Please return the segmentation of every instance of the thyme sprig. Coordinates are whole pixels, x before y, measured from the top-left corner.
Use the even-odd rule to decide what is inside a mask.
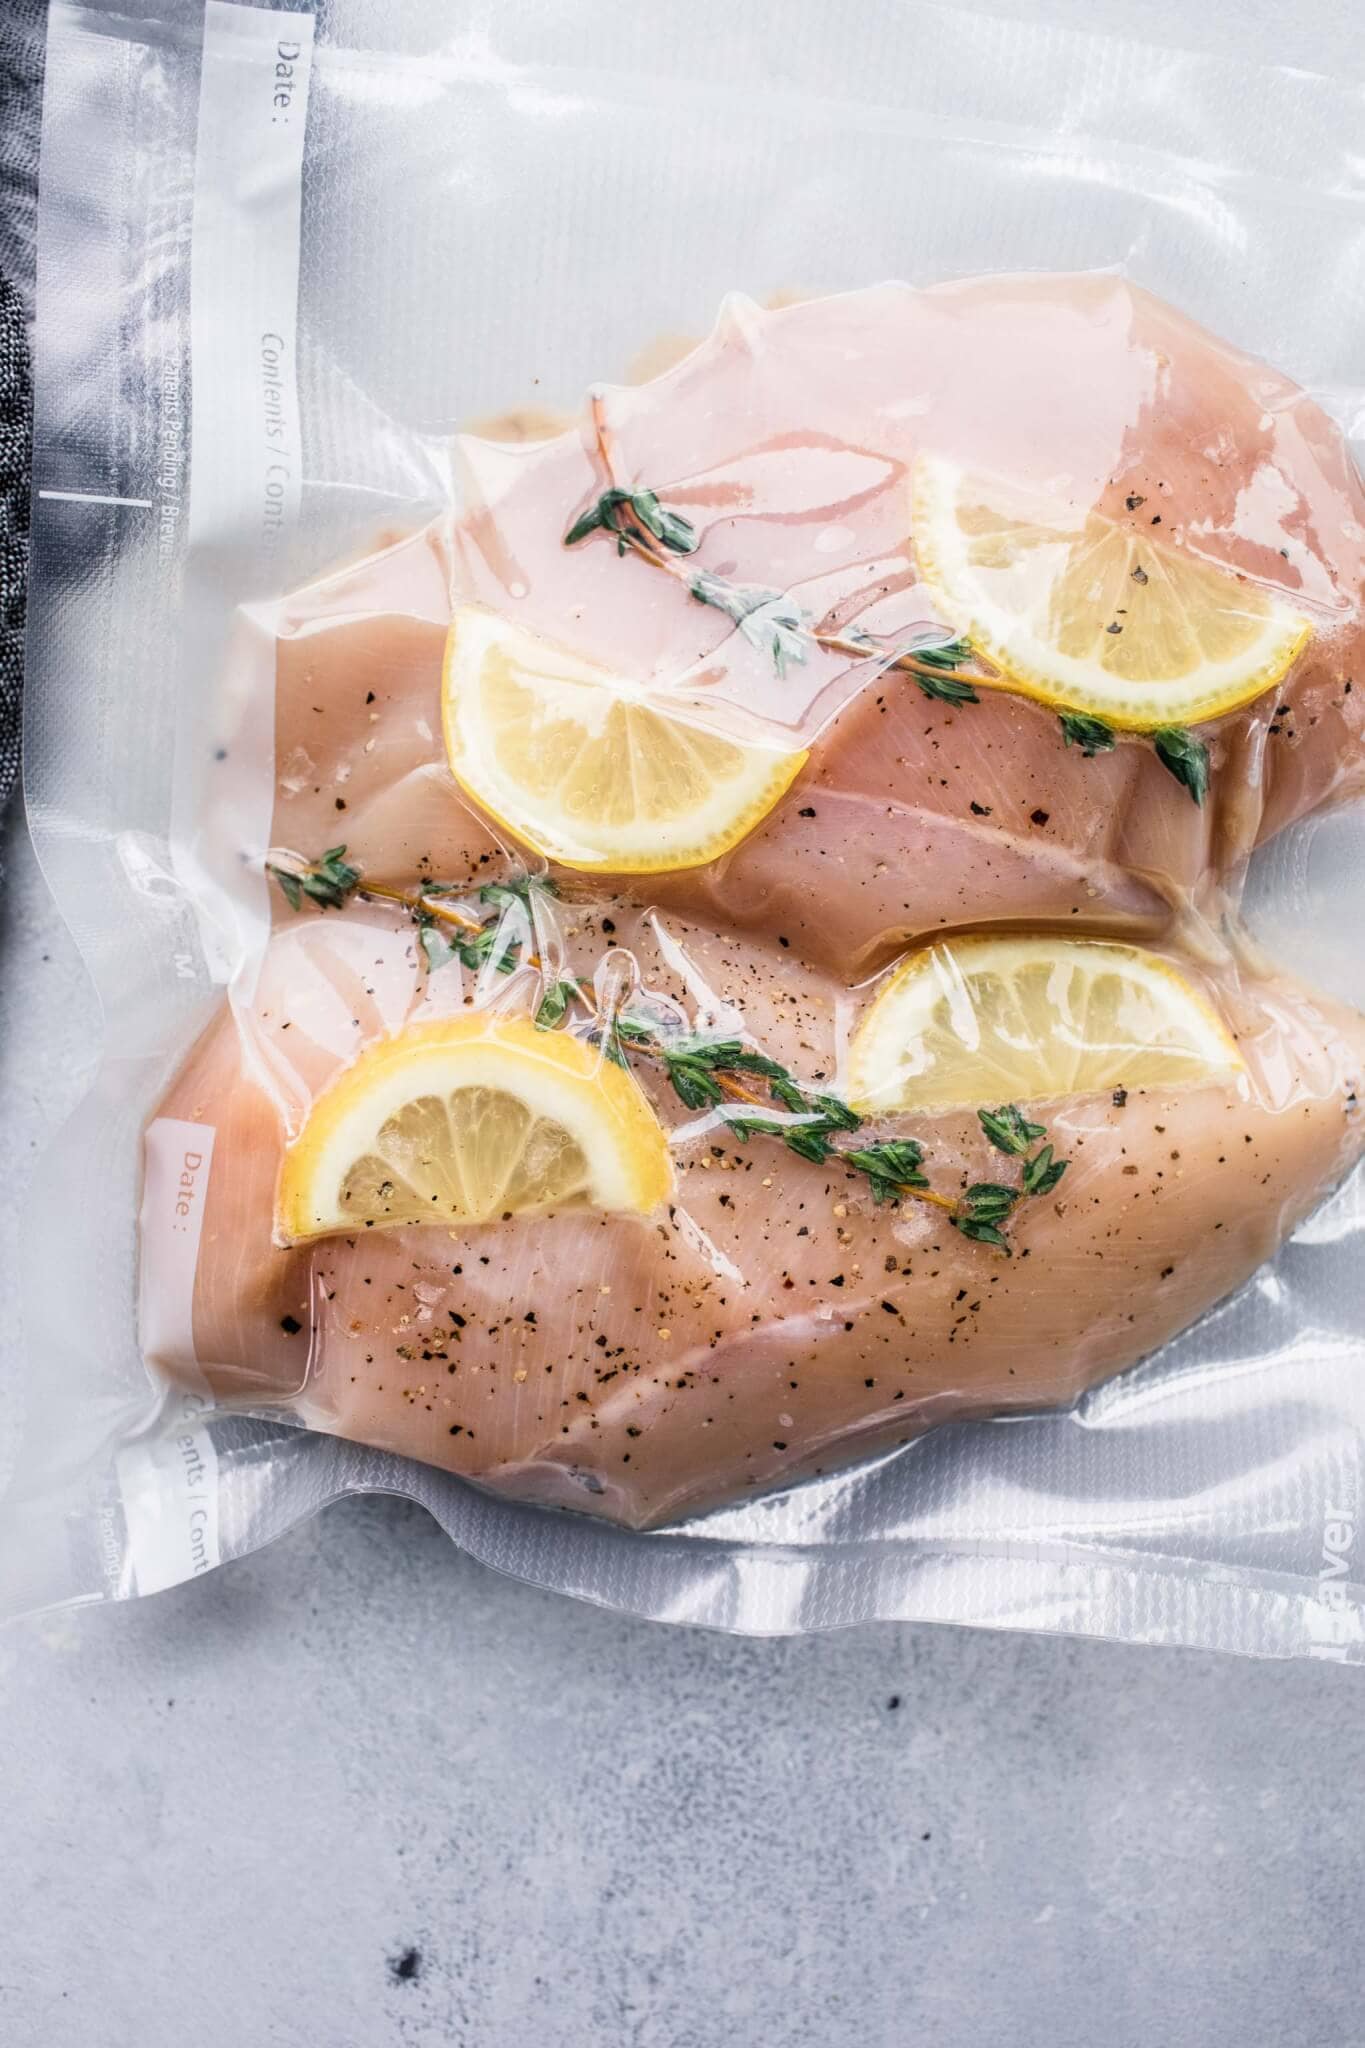
[[[474,894],[474,900],[486,909],[476,916],[467,906],[471,893],[456,884],[432,882],[408,890],[365,879],[360,868],[345,861],[346,845],[329,849],[319,860],[286,866],[268,860],[266,870],[277,882],[292,910],[299,911],[307,900],[322,909],[342,909],[353,895],[395,903],[409,912],[417,928],[418,940],[428,969],[434,971],[456,959],[476,973],[488,964],[505,974],[520,964],[525,934],[531,927],[532,905],[536,894],[554,895],[555,887],[548,877],[524,876],[509,882],[484,883]],[[520,919],[509,918],[508,912],[520,908]]]
[[[761,652],[769,655],[779,676],[785,677],[788,662],[805,663],[812,640],[809,616],[786,594],[770,589],[737,585],[703,570],[692,579],[689,588],[694,599],[721,611],[735,623],[746,640]]]
[[[614,440],[600,395],[593,395],[591,407],[598,448],[609,486],[568,526],[563,544],[572,547],[599,530],[614,536],[619,554],[631,553],[684,583],[694,600],[722,611],[760,652],[767,653],[780,676],[791,662],[805,662],[813,646],[866,659],[871,652],[881,654],[884,667],[911,673],[927,695],[954,704],[979,701],[965,679],[954,689],[951,681],[965,661],[974,659],[979,670],[994,678],[995,672],[964,640],[947,638],[929,645],[883,646],[867,633],[849,633],[812,620],[787,592],[739,584],[708,571],[688,568],[675,557],[694,552],[700,543],[690,521],[662,506],[654,490],[627,490],[618,480]]]
[[[1012,1254],[1005,1228],[1021,1200],[1047,1194],[1059,1183],[1068,1162],[1056,1160],[1050,1143],[1028,1157],[1030,1144],[1046,1135],[1045,1127],[1028,1122],[1015,1104],[977,1113],[984,1132],[999,1149],[1024,1158],[1019,1184],[978,1182],[955,1197],[934,1191],[924,1169],[924,1148],[918,1140],[902,1138],[849,1147],[837,1141],[862,1129],[864,1118],[838,1096],[807,1091],[783,1065],[738,1039],[658,1038],[650,1026],[627,1014],[615,1020],[616,1035],[624,1050],[646,1051],[658,1062],[668,1083],[686,1107],[698,1111],[723,1108],[735,1095],[734,1078],[741,1075],[767,1085],[769,1104],[750,1095],[751,1109],[725,1109],[726,1128],[743,1142],[757,1134],[778,1140],[789,1150],[816,1164],[837,1163],[866,1179],[876,1205],[910,1196],[944,1209],[952,1226],[969,1239]]]
[[[1050,1143],[1024,1159],[1019,1184],[978,1182],[954,1198],[934,1191],[924,1170],[924,1149],[916,1139],[887,1139],[869,1145],[843,1146],[836,1140],[861,1129],[864,1119],[838,1096],[808,1093],[782,1065],[732,1039],[702,1045],[694,1040],[660,1049],[665,1075],[685,1105],[696,1110],[721,1106],[721,1077],[738,1072],[762,1077],[785,1118],[773,1110],[725,1114],[726,1127],[743,1141],[757,1134],[776,1138],[791,1151],[819,1165],[834,1161],[866,1179],[875,1204],[913,1197],[944,1209],[951,1225],[965,1237],[1013,1255],[1005,1229],[1021,1200],[1050,1193],[1063,1176],[1068,1162],[1056,1160]],[[1014,1104],[992,1112],[977,1112],[987,1136],[997,1131],[1015,1132],[1029,1132],[1022,1151],[1046,1128],[1028,1123]]]
[[[865,1119],[838,1095],[806,1088],[789,1069],[743,1039],[678,1031],[636,1003],[603,1009],[594,987],[575,976],[552,972],[526,941],[533,932],[536,899],[557,893],[549,878],[529,875],[484,884],[473,894],[441,881],[406,890],[367,880],[339,845],[312,863],[266,864],[292,910],[342,908],[354,894],[398,904],[412,917],[429,972],[457,958],[470,970],[508,973],[521,966],[540,973],[542,986],[533,1021],[542,1030],[564,1029],[575,1020],[607,1057],[626,1068],[634,1057],[651,1063],[684,1106],[694,1112],[721,1111],[729,1134],[741,1142],[763,1136],[816,1165],[835,1164],[864,1179],[876,1205],[912,1198],[939,1208],[962,1236],[1012,1255],[1006,1229],[1021,1202],[1051,1192],[1067,1169],[1047,1142],[1045,1126],[1030,1122],[1014,1103],[977,1112],[983,1132],[995,1149],[1022,1162],[1018,1185],[981,1181],[952,1196],[931,1187],[920,1140],[902,1137],[850,1145],[842,1141],[862,1131]]]
[[[972,677],[999,685],[1006,679],[962,636],[898,645],[858,628],[840,630],[813,620],[788,592],[738,583],[707,570],[686,568],[674,557],[693,554],[700,545],[695,528],[684,516],[662,505],[653,489],[628,490],[617,481],[614,439],[599,395],[591,400],[599,453],[610,484],[568,528],[563,543],[572,547],[600,530],[614,537],[619,555],[631,553],[684,581],[692,599],[723,612],[753,646],[770,657],[779,676],[785,677],[789,664],[806,662],[811,647],[881,660],[883,668],[910,673],[925,697],[959,708],[981,701]],[[1152,744],[1160,761],[1200,807],[1208,791],[1209,748],[1186,729],[1174,726],[1124,737]],[[1119,736],[1106,721],[1084,713],[1064,710],[1059,720],[1065,747],[1077,746],[1086,760],[1115,749]]]
[[[345,844],[326,850],[318,861],[289,869],[267,861],[266,872],[275,878],[292,910],[299,911],[305,898],[322,908],[342,908],[360,882],[360,870],[344,862]]]
[[[565,537],[565,545],[574,545],[596,530],[604,530],[615,536],[620,555],[635,544],[635,532],[641,528],[664,547],[680,554],[692,553],[698,545],[695,530],[683,516],[662,507],[656,495],[650,490],[630,491],[614,487],[605,492],[571,527]]]

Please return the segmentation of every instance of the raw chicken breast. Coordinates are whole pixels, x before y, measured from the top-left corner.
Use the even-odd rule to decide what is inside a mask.
[[[1296,818],[1361,789],[1360,600],[1365,567],[1365,497],[1337,429],[1297,387],[1116,276],[997,278],[918,291],[892,286],[765,312],[733,299],[709,341],[652,383],[606,394],[619,472],[690,519],[701,542],[689,566],[792,593],[808,614],[898,640],[937,621],[914,554],[909,476],[916,456],[927,450],[1153,536],[1280,596],[1313,625],[1306,650],[1272,693],[1202,729],[1213,755],[1210,795],[1201,809],[1140,740],[1089,760],[1063,743],[1056,712],[997,690],[969,707],[927,701],[910,677],[818,649],[782,674],[721,615],[602,536],[568,550],[563,533],[607,481],[590,426],[541,443],[459,442],[465,515],[396,542],[294,596],[278,612],[274,841],[310,857],[341,838],[372,877],[462,876],[504,848],[461,797],[445,763],[440,714],[440,665],[451,604],[472,601],[679,700],[718,726],[762,727],[813,749],[806,770],[757,831],[710,866],[635,884],[651,901],[728,926],[783,933],[806,958],[851,978],[924,933],[1001,923],[1157,935],[1192,910],[1216,923],[1249,849]]]
[[[962,1236],[914,1198],[875,1208],[864,1182],[832,1160],[816,1165],[759,1134],[739,1144],[724,1126],[698,1127],[645,1067],[642,1081],[674,1135],[677,1193],[665,1212],[646,1217],[580,1212],[513,1218],[477,1228],[403,1227],[279,1248],[271,1228],[282,1152],[322,1089],[369,1044],[420,1018],[467,1010],[477,991],[455,963],[424,973],[408,922],[355,903],[342,916],[305,914],[274,938],[252,1006],[209,1027],[159,1107],[158,1117],[216,1126],[189,1328],[175,1324],[176,1261],[164,1236],[144,1227],[144,1340],[155,1365],[234,1401],[447,1467],[497,1491],[647,1526],[903,1442],[940,1420],[1059,1404],[1160,1346],[1252,1272],[1365,1149],[1356,1096],[1365,1059],[1365,1021],[1283,979],[1202,983],[1237,1040],[1246,1071],[1183,1088],[1133,1089],[1030,1105],[1069,1169],[1057,1190],[1021,1210],[1011,1258]],[[650,992],[678,1002],[698,1029],[734,1030],[734,1005],[755,1040],[809,1085],[836,1085],[840,1037],[860,999],[774,942],[678,922],[562,905],[565,963],[589,975],[612,947],[628,947]],[[1003,1167],[971,1113],[914,1119],[940,1187],[998,1178]],[[478,999],[522,1010],[536,1001],[540,978],[524,968],[479,984]]]

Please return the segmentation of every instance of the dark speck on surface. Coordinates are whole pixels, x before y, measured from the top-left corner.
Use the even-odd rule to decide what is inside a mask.
[[[390,1976],[395,1983],[407,1983],[415,1981],[421,1973],[423,1959],[419,1950],[414,1947],[407,1947],[397,1955],[389,1958],[388,1967]]]
[[[889,1697],[887,1704],[888,1710],[895,1711],[901,1706],[901,1696],[898,1694],[894,1694]]]

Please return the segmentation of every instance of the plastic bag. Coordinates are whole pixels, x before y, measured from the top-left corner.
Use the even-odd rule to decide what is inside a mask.
[[[45,118],[28,791],[43,862],[100,986],[110,1033],[104,1078],[47,1160],[31,1210],[26,1427],[0,1528],[7,1605],[149,1592],[244,1553],[338,1493],[384,1487],[424,1501],[458,1542],[510,1572],[661,1618],[779,1631],[890,1614],[1358,1659],[1364,1649],[1355,1547],[1361,1449],[1356,1181],[1348,1181],[1254,1278],[1142,1365],[1057,1412],[943,1426],[901,1447],[883,1417],[877,1458],[679,1523],[686,1489],[613,1522],[598,1449],[541,1460],[509,1490],[593,1514],[557,1515],[374,1446],[419,1438],[348,1410],[307,1354],[328,1313],[325,1259],[295,1303],[277,1253],[258,1295],[260,1341],[202,1373],[194,1291],[223,1120],[194,1101],[195,1063],[226,1037],[294,1136],[326,1087],[267,1027],[274,962],[315,990],[313,1036],[344,1069],[381,1026],[474,1013],[479,1042],[566,980],[591,984],[597,1013],[647,1022],[656,1044],[737,1042],[765,1057],[783,1026],[762,1014],[814,972],[845,991],[802,1049],[796,1109],[762,1086],[744,1118],[809,1134],[816,1092],[848,1078],[888,912],[812,913],[781,966],[746,972],[737,1009],[716,947],[763,889],[822,903],[816,839],[783,872],[753,875],[708,905],[660,880],[650,932],[608,947],[591,891],[486,913],[457,893],[469,962],[427,906],[288,907],[260,856],[297,881],[345,843],[370,756],[413,736],[380,688],[322,774],[311,743],[291,763],[270,715],[308,718],[331,623],[362,631],[378,563],[388,620],[443,640],[451,597],[488,604],[469,552],[452,580],[442,537],[545,495],[544,449],[455,435],[517,404],[563,414],[657,335],[704,333],[725,294],[740,344],[773,321],[830,344],[830,387],[848,386],[847,300],[763,316],[762,299],[1009,272],[1104,272],[1086,287],[1133,318],[1129,279],[1296,382],[1349,437],[1360,419],[1350,353],[1365,241],[1346,87],[925,7],[837,34],[812,8],[781,53],[705,8],[682,24],[545,6],[450,27],[444,9],[295,15],[215,4],[148,15],[54,11]],[[634,433],[628,477],[595,470],[590,436],[567,437],[556,522],[601,515],[564,569],[559,638],[607,660],[614,610],[644,581],[657,678],[686,728],[788,755],[811,744],[893,654],[943,651],[942,621],[857,606],[854,628],[881,633],[865,664],[802,644],[809,619],[867,594],[865,554],[834,533],[818,607],[758,518],[700,594],[613,554],[611,518],[703,522],[753,482],[713,458],[649,469],[652,387],[614,396],[609,429]],[[1180,960],[1262,1044],[1261,1103],[1349,1094],[1352,1023],[1273,983],[1181,868],[1236,893],[1248,839],[1236,807],[1195,807],[1171,762],[1127,745],[1087,764],[1117,813],[1160,790],[1162,856],[1117,860],[1109,926],[1163,943],[1171,875],[1180,883]],[[1315,807],[1351,776],[1350,733],[1294,757],[1340,768],[1298,800],[1259,720],[1222,743],[1286,827],[1253,858],[1242,909],[1267,952],[1342,1000],[1360,996],[1353,891],[1358,809]],[[366,882],[384,844],[439,881],[489,850],[471,809],[429,870],[419,761],[367,792]],[[830,430],[781,464],[782,514],[826,535],[876,490]],[[1314,513],[1237,501],[1228,527],[1299,534],[1293,582],[1321,626],[1358,595],[1311,583],[1335,559]],[[457,1329],[451,1288],[415,1306],[403,1415],[436,1415]],[[1351,475],[1279,377],[1264,373],[1266,419],[1350,511]],[[779,1213],[801,1143],[753,1129],[707,1170],[773,1178]],[[592,1263],[583,1251],[538,1295],[501,1294],[524,1327],[501,1351],[520,1402],[527,1329]],[[848,1167],[860,1187],[825,1222],[835,1244],[887,1228],[876,1173]],[[566,994],[552,1056],[607,1058],[612,1034]],[[719,1187],[702,1222],[680,1203],[693,1258],[731,1263]],[[942,1134],[933,1169],[955,1190],[986,1156],[975,1132]],[[939,1235],[985,1291],[1007,1267],[953,1222]],[[895,1225],[922,1266],[914,1161],[899,1157]],[[776,1408],[757,1486],[801,1477]],[[1066,823],[1034,801],[1060,846],[1048,923],[1070,910]],[[1091,1378],[1072,1355],[1049,1387],[996,1409],[1068,1398]],[[1249,1203],[1241,1277],[1280,1211]],[[754,413],[771,410],[773,347],[755,352]],[[335,956],[366,945],[363,1014]],[[1328,1185],[1336,1135],[1284,1199]],[[472,1395],[436,1428],[468,1449]],[[1012,1219],[1022,1155],[996,1147]],[[660,490],[622,516],[602,484]],[[950,1000],[961,974],[950,943],[931,975]],[[138,1311],[136,1216],[155,1278]],[[1084,370],[1063,334],[1051,345],[1060,382]],[[64,1313],[74,1269],[99,1324]],[[879,79],[875,102],[830,86],[856,73]],[[882,320],[925,302],[888,287]],[[1252,580],[1279,590],[1290,572],[1258,560]],[[863,1132],[816,1132],[841,1157]],[[1020,430],[1047,440],[1046,399]],[[373,1441],[300,1430],[297,1415]],[[401,670],[391,637],[366,659]],[[596,918],[592,948],[564,928]],[[997,1228],[999,1193],[973,1219]]]

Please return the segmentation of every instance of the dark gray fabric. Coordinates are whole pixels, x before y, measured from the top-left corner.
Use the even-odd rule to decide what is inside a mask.
[[[45,13],[45,0],[0,0],[0,810],[11,796],[18,774],[31,452],[32,393],[27,339],[33,296],[37,174]]]

